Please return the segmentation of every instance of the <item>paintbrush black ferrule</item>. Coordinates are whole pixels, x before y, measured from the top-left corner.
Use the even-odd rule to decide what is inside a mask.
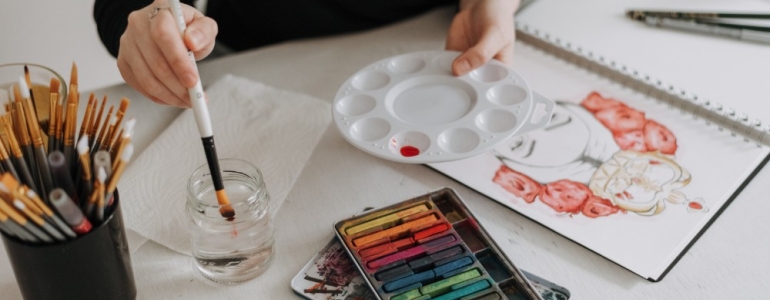
[[[205,137],[201,138],[207,161],[212,178],[213,183],[216,191],[224,190],[224,186],[219,165],[219,163],[213,136],[210,137]]]
[[[30,188],[36,191],[38,191],[36,182],[34,181],[25,161],[23,157],[18,158],[14,157],[13,159],[16,165],[16,168],[20,176],[20,180]]]
[[[42,191],[37,191],[41,198],[47,203],[49,203],[48,198],[48,193],[52,190],[54,185],[53,180],[45,151],[42,145],[35,148],[35,153],[41,181],[42,181]]]

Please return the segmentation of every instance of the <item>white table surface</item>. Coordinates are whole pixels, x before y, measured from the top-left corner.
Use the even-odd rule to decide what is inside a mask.
[[[357,212],[366,206],[379,207],[446,186],[455,188],[511,259],[521,268],[565,286],[572,292],[572,299],[764,299],[770,287],[770,244],[765,233],[770,224],[769,212],[770,171],[763,169],[673,269],[661,283],[651,283],[537,224],[424,166],[389,162],[361,152],[346,142],[334,127],[329,127],[275,218],[277,255],[271,268],[261,277],[240,285],[225,287],[210,285],[196,279],[191,270],[191,258],[167,249],[154,242],[130,246],[139,248],[131,256],[139,299],[300,299],[289,288],[290,280],[314,254],[332,238],[332,223]],[[754,1],[627,1],[593,0],[589,1],[537,0],[518,19],[628,64],[650,72],[709,98],[724,102],[763,120],[770,121],[770,83],[770,47],[711,37],[647,28],[621,18],[626,7],[650,7],[749,10],[760,9],[770,12],[770,3]],[[442,49],[447,27],[453,13],[452,9],[439,9],[419,17],[387,27],[362,33],[287,43],[205,62],[199,65],[204,82],[211,82],[228,73],[331,101],[338,87],[354,72],[374,61],[397,54],[421,50]],[[124,84],[94,92],[109,95],[114,104],[123,96],[133,100],[129,113],[139,120],[134,142],[138,151],[144,149],[182,110],[154,105]],[[0,299],[21,299],[20,294],[4,250],[0,250]],[[130,205],[130,199],[124,199],[124,205]]]

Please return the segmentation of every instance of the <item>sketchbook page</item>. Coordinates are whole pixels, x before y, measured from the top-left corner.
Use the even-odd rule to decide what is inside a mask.
[[[688,0],[588,0],[576,1],[554,0],[537,0],[516,15],[516,21],[548,33],[561,39],[594,51],[608,58],[633,67],[643,73],[649,73],[666,83],[673,83],[678,87],[697,94],[701,99],[711,99],[766,123],[770,121],[770,112],[766,105],[770,91],[767,80],[770,76],[770,57],[768,44],[754,43],[711,35],[646,26],[625,16],[626,9],[638,9],[674,11],[765,12],[770,11],[770,1],[742,0],[721,1],[715,0],[696,1]],[[519,59],[518,53],[514,53],[514,60]]]
[[[238,158],[248,161],[260,169],[270,196],[270,212],[273,216],[285,199],[331,119],[329,104],[319,99],[295,92],[279,89],[246,79],[230,75],[226,75],[207,88],[206,92],[211,102],[209,106],[219,158]],[[121,198],[126,205],[122,206],[126,227],[142,236],[180,253],[191,255],[191,246],[186,227],[185,205],[187,197],[186,181],[196,168],[206,163],[204,153],[192,110],[185,110],[127,168],[120,184]]]
[[[645,278],[658,280],[698,234],[770,153],[768,147],[760,147],[691,115],[686,114],[552,56],[523,43],[517,43],[514,69],[523,76],[534,90],[557,102],[550,124],[543,129],[510,139],[485,154],[459,161],[431,164],[433,168],[528,217]]]

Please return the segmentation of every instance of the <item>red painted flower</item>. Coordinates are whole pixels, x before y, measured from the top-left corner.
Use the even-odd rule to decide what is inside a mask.
[[[644,128],[644,138],[648,151],[654,151],[659,150],[661,153],[673,155],[677,149],[676,137],[664,126],[652,120],[648,120]]]
[[[547,205],[559,212],[566,212],[575,214],[580,212],[585,201],[594,195],[589,188],[583,184],[565,179],[564,179],[544,185],[540,192],[540,200]]]
[[[586,200],[582,208],[582,212],[585,216],[590,218],[594,218],[602,216],[607,216],[618,212],[619,208],[613,205],[609,200],[595,196],[591,196],[590,198]]]
[[[623,106],[625,107],[616,107],[598,111],[595,115],[598,120],[602,123],[615,135],[637,130],[641,130],[644,128],[646,121],[644,114],[631,108]]]
[[[600,94],[596,92],[591,92],[580,104],[589,111],[595,113],[598,111],[610,108],[621,107],[626,107],[626,105],[621,102],[614,99],[604,98]]]
[[[642,130],[634,130],[628,132],[614,135],[614,138],[619,147],[623,150],[632,150],[640,152],[647,152],[647,147],[645,141],[644,134]]]
[[[533,202],[541,189],[541,185],[527,176],[511,169],[504,165],[502,165],[495,174],[493,181],[501,186],[507,191],[518,197],[523,198],[526,202],[531,203]]]

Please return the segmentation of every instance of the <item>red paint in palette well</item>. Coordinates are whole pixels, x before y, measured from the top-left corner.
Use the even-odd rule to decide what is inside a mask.
[[[411,146],[404,146],[400,148],[400,152],[402,156],[407,157],[411,157],[416,156],[420,154],[420,150],[418,148]]]
[[[702,209],[703,207],[700,203],[696,202],[689,202],[688,205],[690,208],[698,210]]]

